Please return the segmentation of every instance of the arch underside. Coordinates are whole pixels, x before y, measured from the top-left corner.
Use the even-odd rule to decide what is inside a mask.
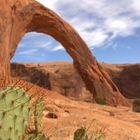
[[[2,61],[0,66],[9,69],[10,61],[10,60],[13,56],[17,47],[17,45],[21,39],[27,32],[31,32],[33,31],[50,35],[62,44],[69,55],[73,58],[74,66],[79,73],[85,83],[86,86],[88,90],[92,93],[94,98],[97,96],[104,97],[108,104],[115,105],[129,105],[128,101],[123,97],[117,87],[112,81],[95,59],[86,44],[74,28],[70,25],[54,12],[35,1],[28,2],[30,3],[24,5],[24,4],[20,7],[15,8],[13,12],[12,11],[11,22],[11,29],[8,33],[9,37],[9,43],[6,50],[2,48],[3,52],[6,52],[6,58],[4,59],[1,53],[0,57]],[[6,69],[7,73],[9,73]]]

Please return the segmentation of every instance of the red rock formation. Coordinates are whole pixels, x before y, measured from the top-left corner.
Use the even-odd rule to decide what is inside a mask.
[[[71,62],[49,62],[47,63],[27,63],[29,64],[23,63],[12,63],[11,66],[11,73],[12,77],[21,78],[19,79],[25,80],[32,83],[44,88],[46,88],[52,91],[54,91],[70,98],[77,100],[82,100],[86,101],[91,102],[93,101],[92,94],[87,90],[86,89],[84,84],[81,78],[78,73],[74,70],[73,65]]]
[[[55,13],[51,10],[45,7],[37,2],[33,0],[19,0],[15,1],[5,0],[1,0],[0,11],[0,70],[1,68],[0,74],[0,78],[4,78],[10,74],[10,58],[14,55],[17,45],[25,33],[34,31],[43,33],[51,35],[53,37],[62,44],[68,53],[73,59],[75,67],[81,76],[84,81],[86,86],[95,97],[100,96],[106,99],[109,104],[114,105],[129,105],[128,101],[122,96],[116,86],[105,72],[97,62],[88,48],[86,44],[75,30],[71,26]]]
[[[124,96],[131,99],[138,98],[140,98],[140,64],[116,64],[118,65],[112,64],[114,65],[108,64],[104,64],[102,65],[105,71],[110,75],[112,79],[119,89]]]
[[[12,63],[11,66],[11,75],[18,78],[22,79],[37,85],[62,94],[68,97],[78,100],[91,101],[92,103],[92,95],[87,89],[86,91],[85,85],[82,80],[78,73],[77,73],[73,67],[73,64],[70,62],[47,62],[43,63]],[[101,65],[103,68],[110,76],[113,81],[117,86],[123,95],[128,98],[132,99],[136,98],[140,98],[140,75],[139,70],[140,72],[140,64],[108,64],[102,63]]]

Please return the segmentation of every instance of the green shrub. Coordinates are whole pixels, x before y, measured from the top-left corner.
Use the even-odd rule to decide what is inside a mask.
[[[88,134],[88,129],[83,127],[78,129],[77,129],[74,134],[74,140],[105,140],[105,136],[104,133],[100,132],[95,134],[94,132],[90,137]]]
[[[96,103],[102,105],[106,105],[106,103],[105,99],[104,99],[100,97],[96,97],[95,99]]]
[[[88,140],[87,129],[85,128],[80,128],[76,130],[74,134],[74,140]]]
[[[96,135],[93,134],[91,138],[88,140],[105,140],[105,135],[101,133],[100,133]]]
[[[140,99],[135,99],[133,102],[133,111],[136,112],[140,112]]]

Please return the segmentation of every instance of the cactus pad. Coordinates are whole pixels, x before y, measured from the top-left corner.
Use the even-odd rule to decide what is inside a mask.
[[[41,125],[42,117],[44,109],[44,103],[42,99],[40,98],[39,98],[36,103],[35,108],[35,115],[34,113],[35,117],[35,126],[37,133],[40,133],[41,131]]]
[[[35,125],[35,129],[34,133],[29,134],[26,139],[27,140],[49,140],[49,139],[46,135],[42,134],[41,129],[42,119],[44,108],[44,103],[42,98],[40,98],[36,101],[35,108],[34,117]]]
[[[23,135],[26,128],[28,124],[29,119],[31,114],[31,102],[30,97],[26,94],[25,93],[24,89],[21,87],[8,87],[0,91],[0,140],[20,140],[22,135]]]

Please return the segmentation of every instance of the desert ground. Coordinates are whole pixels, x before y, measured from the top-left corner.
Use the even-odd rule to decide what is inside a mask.
[[[67,90],[67,95],[60,92],[64,90],[62,85],[73,82],[77,76],[76,72],[73,69],[72,63],[66,62],[60,62],[56,63],[38,63],[40,64],[32,63],[28,63],[24,64],[14,63],[12,67],[12,72],[13,76],[35,83],[40,84],[39,82],[37,83],[38,78],[32,79],[33,76],[39,71],[44,71],[43,76],[38,75],[43,78],[45,77],[46,83],[50,82],[51,84],[46,85],[42,85],[42,87],[51,89],[52,86],[52,92],[46,90],[45,97],[45,109],[43,115],[43,122],[42,131],[49,136],[51,140],[72,140],[74,132],[77,128],[84,127],[89,128],[89,134],[91,134],[93,130],[95,133],[99,133],[101,130],[105,135],[107,140],[140,140],[140,114],[133,112],[131,107],[125,107],[121,106],[113,107],[106,105],[101,105],[91,102],[91,96],[89,92],[85,88],[85,87],[82,81],[81,84],[80,90],[73,92],[77,90],[73,90]],[[116,76],[116,72],[121,71],[122,66],[105,64],[103,64],[105,69],[112,72],[110,73]],[[73,89],[77,89],[77,84],[73,84],[72,87]],[[47,77],[47,73],[51,73],[50,75],[54,78]],[[64,83],[59,85],[59,84],[60,81]],[[127,65],[123,65],[123,67],[127,67]],[[132,77],[131,73],[128,77]],[[37,72],[33,69],[39,70]],[[44,81],[41,78],[40,81]],[[89,96],[86,96],[87,92]],[[49,87],[48,85],[53,85]],[[130,67],[134,67],[133,65]],[[131,86],[130,89],[131,91]],[[81,93],[78,92],[83,92]]]

